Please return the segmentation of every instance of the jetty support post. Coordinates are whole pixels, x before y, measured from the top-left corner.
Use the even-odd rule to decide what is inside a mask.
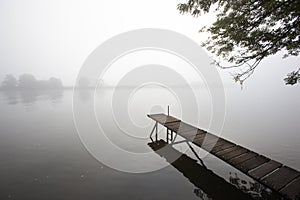
[[[158,140],[158,123],[157,121],[155,125],[156,127],[156,135],[155,136],[157,142]]]
[[[167,127],[166,138],[167,144],[169,140],[169,130]],[[170,107],[168,104],[167,109],[167,116],[170,116]],[[170,130],[171,131],[170,135],[171,133],[171,140],[170,141],[172,142],[173,133],[172,132],[174,131]]]
[[[169,136],[168,138],[169,133],[169,129],[167,127],[166,137],[167,144],[168,142]]]
[[[157,142],[158,138],[158,122],[155,122],[155,124],[151,132],[150,137],[152,140],[152,136],[155,130],[155,138]]]

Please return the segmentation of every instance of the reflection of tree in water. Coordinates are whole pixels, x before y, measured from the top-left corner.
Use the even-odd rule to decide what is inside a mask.
[[[5,97],[3,98],[6,100],[7,104],[15,105],[16,104],[19,102],[19,92],[15,90],[5,90],[1,92],[3,93]]]
[[[60,79],[52,77],[47,80],[37,80],[33,75],[29,74],[22,74],[18,80],[12,75],[6,75],[4,79],[1,84],[0,88],[6,98],[8,104],[15,104],[19,103],[28,104],[32,104],[39,100],[49,100],[54,103],[60,100],[63,95],[63,87],[62,82]]]
[[[39,100],[45,101],[49,100],[50,101],[53,103],[57,103],[58,102],[62,99],[63,95],[63,90],[6,90],[2,92],[5,96],[5,99],[8,104],[16,104],[21,103],[25,105],[37,103],[35,102]]]
[[[18,86],[18,82],[16,78],[13,75],[9,74],[7,75],[6,75],[2,83],[1,88],[4,89],[13,89],[17,87]]]

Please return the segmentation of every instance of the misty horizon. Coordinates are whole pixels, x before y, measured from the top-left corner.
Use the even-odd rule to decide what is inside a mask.
[[[266,26],[279,26],[284,22],[289,26],[300,23],[299,17],[290,23],[289,18],[298,7],[283,11],[273,6],[289,5],[292,1],[223,1],[155,0],[149,1],[133,0],[129,1],[69,0],[0,0],[0,200],[44,200],[145,199],[200,200],[247,199],[264,200],[279,199],[279,192],[290,192],[291,197],[300,189],[300,83],[286,86],[285,77],[300,67],[299,44],[297,47],[298,29],[293,27],[287,32],[284,28],[264,33]],[[254,22],[234,24],[218,21],[217,5],[221,2],[220,7],[230,3],[228,13],[232,13],[230,5],[244,4],[236,12],[249,14],[248,5],[267,10],[252,16],[246,19]],[[210,27],[214,23],[221,27],[218,37],[201,27]],[[255,53],[263,52],[252,58],[251,51],[245,50],[243,46],[248,44]],[[236,77],[248,70],[249,77],[244,81]],[[242,59],[251,59],[242,66],[231,66]],[[202,46],[209,38],[223,41]],[[199,2],[211,10],[207,13],[200,11]],[[286,15],[286,19],[273,24],[273,20]],[[284,40],[275,41],[274,36],[284,36]],[[264,20],[259,14],[273,14]],[[182,3],[195,3],[195,9]],[[241,23],[240,17],[230,16],[229,20],[237,19]],[[288,42],[289,35],[295,36],[295,40]],[[269,55],[259,62],[255,59]],[[256,25],[259,30],[247,28]],[[277,188],[272,186],[272,181],[276,182]],[[251,71],[251,66],[255,66],[255,72]],[[219,51],[213,51],[216,47],[220,47]]]
[[[17,79],[14,75],[10,74],[5,75],[4,79],[0,82],[0,90],[4,90],[25,89],[52,89],[75,88],[93,88],[96,86],[94,85],[90,85],[89,80],[86,78],[79,79],[77,83],[73,85],[64,85],[63,80],[60,79],[55,77],[50,77],[47,79],[43,80],[37,79],[34,75],[27,73],[22,73]],[[103,80],[99,80],[97,86],[97,87],[101,86],[106,87],[135,87],[135,85],[133,84],[120,84],[122,85],[117,84],[107,81]],[[207,87],[203,82],[199,80],[200,81],[194,81],[189,85],[192,86]],[[188,85],[177,84],[175,80],[174,83],[168,86],[171,87],[187,87]],[[219,86],[217,87],[221,87],[223,86]],[[20,80],[21,77],[21,82]],[[23,80],[26,79],[28,80]]]

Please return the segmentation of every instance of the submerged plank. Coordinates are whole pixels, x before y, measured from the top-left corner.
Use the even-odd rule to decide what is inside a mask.
[[[277,162],[273,160],[270,161],[259,167],[249,172],[249,175],[254,178],[259,180],[260,179],[270,173],[282,166],[282,164]]]
[[[262,179],[262,182],[268,186],[276,190],[279,190],[289,183],[293,180],[300,175],[300,173],[297,171],[293,169],[286,166],[284,166],[275,171],[269,175]]]

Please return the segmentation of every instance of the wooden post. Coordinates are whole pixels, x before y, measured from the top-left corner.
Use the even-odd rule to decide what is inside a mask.
[[[155,125],[156,127],[156,141],[158,141],[158,123],[157,121]]]
[[[167,144],[168,142],[169,129],[167,127],[166,138]]]

